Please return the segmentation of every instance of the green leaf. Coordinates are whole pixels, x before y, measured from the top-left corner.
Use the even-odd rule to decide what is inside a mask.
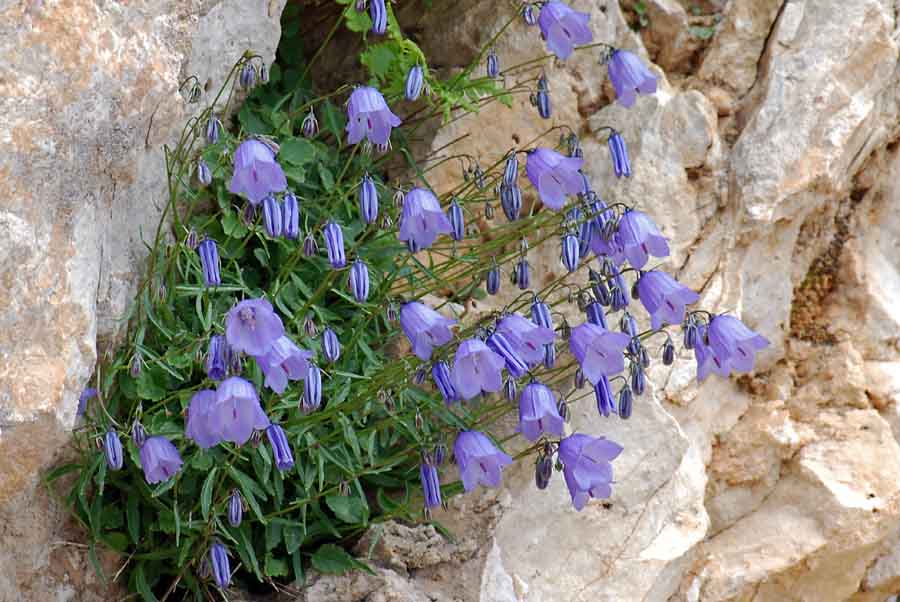
[[[244,523],[238,531],[237,529],[238,551],[247,566],[252,569],[261,582],[263,578],[260,569],[257,558],[248,533],[250,529],[248,523]]]
[[[133,493],[132,495],[127,495],[126,510],[126,518],[128,531],[132,541],[136,544],[140,541],[140,524],[139,501],[139,496]]]
[[[382,81],[387,77],[390,68],[396,57],[396,54],[390,44],[379,44],[369,47],[360,57],[361,63],[367,67],[371,75]]]
[[[320,547],[312,556],[312,566],[322,573],[339,575],[347,572],[355,567],[357,563],[345,550],[333,544],[327,544]]]
[[[202,486],[200,499],[201,505],[201,510],[204,520],[208,520],[212,499],[213,488],[215,484],[218,468],[214,466],[209,472]]]
[[[334,188],[335,182],[334,177],[330,170],[321,163],[317,165],[319,175],[322,185],[325,190],[330,190]]]
[[[141,372],[136,381],[138,396],[142,399],[153,401],[158,401],[164,398],[167,390],[164,385],[165,381],[165,376],[159,368],[155,367],[145,367]]]
[[[328,506],[341,521],[351,524],[366,524],[368,517],[368,507],[363,501],[356,497],[340,496],[328,496],[325,501]]]
[[[342,137],[342,133],[346,124],[345,114],[334,106],[329,100],[321,104],[322,122],[326,129],[334,135],[339,141]]]
[[[238,116],[240,124],[246,133],[255,134],[265,134],[269,133],[269,128],[255,112],[251,108],[249,104],[245,104],[240,111]]]
[[[133,575],[136,588],[138,592],[143,598],[145,602],[158,602],[150,587],[147,582],[145,572],[145,562],[141,561],[137,565]]]
[[[305,530],[301,526],[289,525],[283,528],[283,537],[288,553],[293,554],[301,545],[305,536]]]
[[[314,144],[307,140],[302,138],[294,138],[288,140],[281,145],[279,153],[279,159],[291,164],[299,166],[309,163],[315,160],[316,156],[316,148]]]
[[[354,32],[363,32],[372,28],[372,21],[367,11],[345,10],[345,23],[348,29]]]
[[[265,563],[265,575],[272,577],[283,577],[289,575],[289,568],[288,563],[284,560],[275,558],[270,554],[266,556]]]
[[[230,210],[225,212],[221,221],[223,231],[227,236],[235,238],[242,239],[246,236],[249,231],[238,216],[236,212]]]

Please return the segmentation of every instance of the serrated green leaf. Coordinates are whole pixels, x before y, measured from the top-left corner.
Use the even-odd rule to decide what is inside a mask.
[[[314,161],[316,157],[316,146],[311,142],[302,138],[292,138],[282,143],[279,152],[279,159],[294,165],[301,166]]]
[[[339,575],[345,573],[355,567],[355,560],[343,549],[333,544],[327,544],[320,547],[313,555],[311,560],[314,568],[323,573]]]
[[[347,496],[327,496],[326,503],[338,519],[349,524],[366,524],[368,519],[368,508],[367,504],[358,498]]]

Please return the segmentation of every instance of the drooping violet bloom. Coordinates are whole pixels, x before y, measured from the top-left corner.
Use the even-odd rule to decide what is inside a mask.
[[[450,327],[456,324],[456,320],[447,318],[423,304],[418,302],[410,302],[403,305],[400,312],[400,323],[403,330],[412,345],[412,350],[416,356],[425,361],[430,359],[433,347],[439,347],[451,341],[453,337]]]
[[[207,376],[212,380],[219,381],[223,380],[226,376],[230,360],[230,349],[224,336],[218,335],[213,335],[210,338],[206,361],[206,368]]]
[[[519,402],[519,423],[517,429],[525,438],[532,442],[536,441],[544,434],[549,434],[561,436],[564,434],[564,422],[558,410],[556,393],[540,382],[534,382],[527,385],[522,391]]]
[[[500,70],[498,58],[493,48],[489,52],[486,58],[486,74],[488,78],[495,79],[499,76]]]
[[[628,210],[620,220],[618,232],[624,255],[633,268],[641,269],[645,265],[651,255],[658,258],[667,257],[670,251],[667,240],[660,232],[656,225],[648,215],[638,210]]]
[[[197,392],[192,396],[187,415],[187,423],[185,429],[185,435],[196,443],[200,448],[209,449],[222,441],[219,426],[216,422],[216,418],[214,414],[216,399],[216,391],[205,389]]]
[[[494,262],[486,276],[486,290],[488,294],[495,295],[499,292],[501,275],[499,266]]]
[[[685,313],[685,306],[699,301],[699,295],[694,291],[678,282],[665,272],[657,271],[650,271],[641,275],[637,282],[637,292],[640,300],[651,317],[651,327],[655,330],[666,324],[678,324],[683,321]]]
[[[222,123],[216,116],[212,116],[207,120],[206,133],[206,139],[209,144],[216,144],[220,139],[222,128]]]
[[[271,304],[263,298],[245,300],[238,303],[226,314],[226,339],[232,349],[255,356],[265,355],[275,340],[284,335],[284,326],[279,316],[275,313]]]
[[[210,431],[216,432],[223,440],[242,445],[249,440],[254,430],[265,428],[271,423],[262,409],[255,389],[251,383],[241,377],[232,377],[222,382],[217,388],[215,402],[209,404],[207,427]]]
[[[541,201],[549,208],[553,210],[561,210],[565,204],[567,194],[574,195],[584,192],[584,181],[579,171],[584,163],[583,159],[569,158],[548,148],[537,148],[528,154],[526,165],[526,175],[539,194]]]
[[[516,265],[515,272],[516,283],[521,290],[526,290],[530,288],[531,281],[530,278],[530,265],[526,258],[523,257]]]
[[[271,193],[284,191],[287,187],[286,177],[271,148],[261,141],[251,138],[240,144],[234,153],[234,173],[229,185],[229,192],[244,197],[254,205],[260,204],[265,197]]]
[[[519,354],[516,348],[506,337],[502,332],[496,331],[487,338],[487,346],[504,360],[507,369],[513,377],[518,378],[524,375],[528,371],[528,366],[525,361]]]
[[[255,67],[252,63],[248,62],[243,66],[239,75],[239,82],[242,88],[247,89],[251,89],[256,83],[257,72]]]
[[[549,50],[562,60],[566,60],[572,53],[575,45],[587,44],[591,42],[593,38],[588,23],[590,18],[589,14],[576,11],[562,2],[556,1],[550,1],[543,5],[538,17],[538,23]]]
[[[294,381],[305,379],[309,368],[309,361],[312,356],[312,352],[299,348],[288,336],[281,336],[273,342],[265,355],[255,357],[265,377],[264,385],[279,394],[283,394],[289,380]]]
[[[627,334],[609,331],[587,321],[572,330],[570,340],[570,349],[580,364],[585,375],[590,382],[596,384],[602,375],[616,375],[624,369],[624,349],[632,339]]]
[[[370,15],[372,22],[371,32],[380,35],[385,34],[387,23],[387,11],[385,3],[385,0],[370,0]]]
[[[537,24],[538,20],[538,15],[535,13],[534,6],[530,4],[526,4],[523,9],[523,19],[527,26],[533,26]]]
[[[710,321],[708,329],[708,341],[717,362],[726,363],[736,372],[742,373],[752,371],[755,363],[755,353],[767,347],[770,343],[766,338],[747,327],[741,320],[729,315],[717,315]]]
[[[404,197],[401,220],[398,239],[405,242],[412,241],[418,249],[427,249],[432,245],[439,234],[448,234],[452,232],[452,225],[442,209],[438,200],[430,191],[419,187],[411,189]]]
[[[543,365],[549,369],[554,367],[556,362],[556,348],[554,344],[549,344],[544,346],[544,350]]]
[[[607,376],[602,374],[594,386],[594,389],[598,412],[605,417],[609,417],[610,413],[616,413],[616,407],[609,380]]]
[[[520,188],[514,183],[510,185],[504,182],[500,186],[500,195],[501,207],[505,215],[510,222],[515,221],[519,218],[522,207],[522,196]]]
[[[242,521],[243,509],[243,501],[239,490],[234,488],[229,498],[228,511],[228,522],[233,527],[239,527]]]
[[[570,273],[575,271],[578,267],[580,255],[580,244],[578,238],[574,234],[568,233],[562,237],[562,248],[561,255],[562,263]]]
[[[304,396],[302,401],[303,409],[308,412],[316,410],[321,406],[322,394],[321,370],[316,364],[310,363],[306,379],[304,385]]]
[[[667,339],[663,346],[662,359],[664,365],[669,366],[673,364],[675,357],[675,348],[673,343],[671,339]]]
[[[501,480],[503,467],[510,465],[513,461],[508,455],[496,448],[489,438],[480,432],[476,431],[463,431],[458,435],[454,445],[454,456],[459,467],[460,475],[465,491],[470,492],[479,484],[491,487],[499,487]]]
[[[575,509],[579,511],[583,509],[589,498],[604,499],[610,497],[613,472],[611,463],[623,450],[622,446],[604,438],[596,438],[582,434],[576,433],[560,441],[558,457],[564,466],[564,475]]]
[[[377,219],[379,206],[377,190],[373,178],[366,172],[361,182],[358,195],[358,200],[360,213],[364,222],[368,224],[374,223]]]
[[[136,447],[140,448],[143,446],[147,439],[145,430],[142,425],[138,420],[133,423],[131,434],[132,440]]]
[[[504,169],[503,182],[509,186],[512,186],[516,184],[518,175],[518,168],[519,166],[516,153],[512,152],[506,158]]]
[[[460,345],[453,360],[453,383],[458,394],[464,399],[472,399],[483,391],[487,393],[495,393],[503,387],[503,368],[505,364],[503,357],[494,352],[480,339],[469,339]]]
[[[122,445],[118,434],[115,430],[111,429],[104,436],[103,446],[107,464],[109,469],[114,470],[118,470],[122,468],[124,459]]]
[[[197,180],[201,187],[206,187],[210,185],[212,181],[212,173],[208,165],[205,160],[201,159],[197,162],[196,171]]]
[[[627,386],[620,391],[618,398],[618,414],[621,419],[625,420],[629,419],[632,413],[633,401],[633,396],[632,389]],[[644,373],[640,372],[641,376]]]
[[[79,398],[79,401],[76,413],[77,416],[83,416],[86,411],[88,401],[98,395],[98,390],[93,387],[89,387],[84,389]]]
[[[297,240],[300,234],[299,225],[299,204],[297,198],[291,191],[284,195],[282,211],[282,231],[285,237],[291,240]]]
[[[294,464],[294,460],[290,446],[285,433],[281,426],[273,423],[266,430],[267,437],[271,445],[276,467],[281,471],[290,470]]]
[[[638,94],[654,94],[657,89],[657,76],[652,73],[638,56],[628,51],[617,49],[610,56],[608,63],[608,72],[610,80],[615,90],[618,103],[627,108],[633,106]]]
[[[324,227],[324,238],[329,259],[329,261],[333,268],[338,269],[343,268],[346,264],[346,259],[343,234],[341,227],[335,221],[331,221]]]
[[[453,384],[449,366],[446,361],[437,361],[432,368],[432,376],[435,383],[442,395],[446,404],[450,404],[459,400],[459,396]]]
[[[375,88],[362,86],[355,89],[351,94],[348,105],[348,123],[346,127],[348,144],[357,144],[365,137],[374,145],[388,145],[392,128],[399,126],[402,122],[390,109],[381,93]],[[375,1],[383,4],[383,0],[375,0]]]
[[[349,286],[352,293],[357,302],[362,303],[366,301],[369,295],[370,287],[370,283],[368,267],[362,260],[356,260],[351,266],[349,278]]]
[[[153,436],[147,438],[140,449],[140,458],[146,481],[150,484],[155,484],[169,479],[179,471],[183,462],[176,447],[166,438],[162,436]]]
[[[631,173],[631,167],[628,152],[623,138],[618,131],[613,131],[608,140],[608,145],[612,162],[614,173],[617,177],[630,177]]]
[[[451,227],[451,236],[455,241],[459,241],[463,240],[465,233],[465,224],[463,212],[457,200],[454,198],[448,210],[448,216]]]
[[[420,477],[423,490],[425,504],[426,508],[433,508],[440,507],[442,503],[440,484],[438,472],[436,467],[431,461],[423,461],[420,465]]]
[[[503,334],[520,357],[530,366],[536,365],[544,359],[545,345],[553,344],[557,335],[552,328],[541,326],[518,314],[512,313],[502,318],[497,325],[497,331]]]
[[[221,285],[220,262],[217,246],[214,240],[208,238],[199,243],[197,248],[200,258],[201,266],[203,273],[205,286],[210,287]]]
[[[534,323],[541,327],[553,330],[553,322],[550,307],[536,297],[535,298],[531,306],[531,318]]]
[[[408,71],[405,83],[405,96],[407,100],[412,101],[417,100],[421,93],[424,85],[424,73],[422,67],[419,65],[415,65]]]
[[[591,302],[586,307],[585,311],[588,322],[606,329],[608,328],[605,313],[599,302]]]
[[[693,348],[697,365],[697,374],[698,382],[702,382],[708,376],[710,372],[714,372],[726,378],[730,373],[731,369],[728,358],[717,358],[711,347],[707,342],[707,326],[704,324],[696,324],[696,338],[693,344]]]
[[[210,548],[209,553],[209,563],[211,566],[214,579],[219,588],[224,589],[230,585],[231,573],[229,558],[225,546],[218,542],[214,542]]]
[[[546,77],[542,75],[538,80],[537,91],[533,98],[533,102],[537,109],[540,116],[545,119],[549,119],[551,116],[552,109]]]
[[[336,362],[340,357],[341,349],[340,342],[335,332],[330,328],[326,328],[323,332],[322,350],[325,357],[329,362]]]

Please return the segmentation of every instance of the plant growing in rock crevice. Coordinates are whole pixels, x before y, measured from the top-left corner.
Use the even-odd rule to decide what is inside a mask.
[[[628,418],[644,389],[650,338],[659,337],[662,362],[674,362],[675,343],[667,328],[683,326],[684,347],[695,351],[699,375],[749,371],[764,340],[733,317],[686,310],[699,296],[648,264],[669,254],[668,244],[648,215],[617,203],[607,205],[590,187],[578,138],[569,132],[556,143],[557,128],[489,162],[463,155],[463,180],[451,191],[431,189],[428,173],[447,159],[414,158],[408,142],[426,122],[518,94],[532,94],[540,117],[550,116],[547,76],[530,77],[553,56],[564,59],[576,50],[600,49],[620,103],[627,107],[656,90],[656,78],[634,54],[593,41],[587,17],[560,2],[525,3],[504,27],[537,25],[552,54],[504,68],[488,42],[476,63],[452,78],[439,81],[416,44],[404,37],[388,3],[338,1],[344,8],[337,24],[368,35],[362,60],[372,80],[319,95],[307,79],[319,53],[302,63],[289,35],[282,44],[279,62],[267,73],[250,53],[235,66],[222,92],[186,127],[178,144],[167,153],[170,198],[152,247],[147,273],[131,313],[126,347],[97,369],[96,397],[87,402],[85,426],[78,432],[83,461],[55,472],[81,471],[68,500],[92,538],[125,554],[130,588],[149,600],[183,590],[199,597],[234,581],[301,581],[308,566],[327,573],[367,567],[341,548],[375,521],[426,516],[449,496],[481,485],[498,486],[510,458],[490,427],[518,405],[520,431],[530,444],[518,457],[536,456],[536,486],[546,488],[557,460],[576,509],[612,494],[612,461],[624,450],[613,441],[565,431],[568,405],[594,394],[601,415]],[[503,287],[504,271],[522,292],[503,311],[461,325],[448,301],[435,306],[435,291],[452,291],[456,301],[496,293]],[[528,248],[559,244],[563,274],[541,290],[532,290]],[[216,116],[228,114],[233,85],[255,88],[232,129],[225,129]],[[610,129],[609,150],[618,178],[632,173],[625,139]],[[391,187],[382,175],[389,163],[406,166],[408,185]],[[466,228],[477,216],[493,223],[492,239],[481,243]],[[580,326],[558,320],[559,308],[575,302],[587,315]],[[520,182],[527,178],[542,200],[524,215]],[[641,333],[631,312],[638,300],[652,317],[652,328]],[[440,482],[448,452],[452,450],[461,482]],[[422,103],[412,118],[391,109],[402,96]],[[514,74],[518,83],[504,88],[497,76]],[[396,351],[399,336],[409,341],[410,351]],[[576,363],[558,360],[569,349]],[[507,219],[496,218],[495,202]]]

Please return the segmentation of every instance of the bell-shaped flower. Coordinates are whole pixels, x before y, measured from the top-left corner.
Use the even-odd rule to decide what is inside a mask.
[[[459,400],[459,396],[454,386],[449,365],[444,361],[437,361],[432,368],[432,377],[444,400],[448,405]]]
[[[208,238],[199,243],[197,249],[200,259],[204,280],[205,286],[210,287],[221,285],[220,263],[220,259],[216,243],[214,240]]]
[[[241,377],[232,377],[222,382],[217,388],[215,401],[209,405],[208,428],[217,433],[222,440],[242,445],[249,440],[254,430],[265,428],[271,423],[262,409],[255,389],[251,383]]]
[[[111,470],[118,470],[122,468],[124,459],[122,445],[118,434],[115,430],[111,429],[104,435],[103,446],[108,468]]]
[[[494,331],[487,339],[486,343],[489,348],[504,359],[506,368],[514,378],[518,378],[524,375],[528,371],[528,366],[525,361],[519,354],[517,349],[506,337],[501,331]]]
[[[464,341],[458,348],[454,360],[453,375],[454,383],[457,393],[465,400],[471,399],[484,392],[498,392],[503,386],[502,371],[505,365],[504,358],[491,349],[480,339],[475,338]]]
[[[561,210],[566,202],[566,195],[575,195],[584,192],[584,181],[579,171],[584,163],[583,159],[567,157],[553,150],[545,148],[537,148],[528,154],[526,166],[526,175],[539,194],[540,198],[544,205],[553,210]]]
[[[324,238],[329,261],[333,268],[338,269],[343,268],[346,264],[346,258],[343,234],[341,227],[335,221],[331,221],[324,227]]]
[[[415,65],[408,71],[405,83],[405,96],[407,100],[412,101],[417,100],[421,93],[424,85],[424,73],[423,68],[419,65]]]
[[[229,559],[225,546],[218,542],[214,542],[210,548],[209,553],[209,563],[212,569],[213,577],[218,587],[225,590],[230,584],[231,580],[231,572]]]
[[[289,380],[294,381],[305,379],[309,368],[309,361],[312,356],[312,352],[299,348],[288,336],[281,336],[273,342],[265,355],[255,357],[265,377],[264,385],[279,394],[283,394]]]
[[[146,439],[140,449],[140,458],[146,481],[150,484],[154,484],[168,480],[180,470],[183,462],[177,449],[168,439],[162,436],[153,436]]]
[[[284,334],[284,326],[279,316],[275,313],[271,304],[263,298],[244,300],[235,305],[228,313],[226,317],[226,339],[232,349],[255,356],[267,354],[273,342]]]
[[[287,188],[287,182],[286,177],[281,167],[275,159],[275,155],[270,147],[257,139],[248,139],[239,145],[234,154],[234,173],[229,185],[230,192],[248,199],[252,204],[257,205],[268,195],[274,192],[281,192]]]
[[[608,140],[608,145],[612,161],[614,173],[617,177],[630,177],[631,173],[631,167],[628,152],[623,138],[619,132],[613,131]]]
[[[502,474],[502,469],[512,463],[512,458],[498,449],[487,436],[477,431],[463,431],[458,435],[454,445],[454,456],[458,465],[461,479],[466,492],[471,491],[479,484],[491,487],[496,487],[500,485]]]
[[[390,109],[381,93],[375,88],[364,86],[360,86],[353,91],[348,102],[348,122],[346,127],[348,144],[357,144],[365,137],[374,145],[386,145],[390,138],[392,128],[399,126],[402,122]]]
[[[562,60],[566,60],[572,53],[575,45],[589,44],[593,38],[592,33],[588,25],[590,17],[588,13],[576,11],[565,3],[553,0],[542,5],[538,18],[538,23],[549,50]]]
[[[580,364],[585,375],[590,382],[596,384],[602,375],[610,376],[621,372],[624,368],[624,350],[631,340],[627,334],[610,331],[591,323],[587,322],[573,329],[570,338],[570,350]]]
[[[276,467],[281,471],[290,470],[294,464],[294,460],[290,445],[282,427],[276,424],[270,424],[266,430],[267,437],[271,445]]]
[[[222,441],[219,425],[215,422],[216,418],[214,412],[216,400],[216,391],[205,389],[197,392],[193,395],[187,412],[187,421],[185,429],[185,435],[196,443],[200,448],[209,449]]]
[[[438,472],[436,467],[431,461],[423,461],[420,465],[420,478],[423,490],[424,499],[426,508],[433,508],[440,507],[442,503],[440,484]]]
[[[617,49],[610,56],[608,63],[608,74],[615,91],[618,102],[625,107],[633,106],[638,94],[654,94],[657,89],[657,76],[649,70],[640,57],[628,51]]]
[[[620,220],[618,229],[619,241],[623,248],[623,254],[633,268],[642,269],[651,255],[658,258],[667,257],[670,251],[667,240],[660,232],[656,225],[648,215],[638,210],[627,210]]]
[[[610,440],[576,433],[560,441],[558,456],[564,467],[564,475],[575,509],[579,511],[583,509],[589,498],[602,499],[610,497],[613,478],[613,471],[611,463],[623,450],[622,446]]]
[[[564,434],[564,422],[558,410],[556,394],[544,384],[538,382],[534,382],[525,386],[520,396],[519,403],[519,423],[517,429],[525,438],[532,442],[536,441],[544,434],[549,434],[561,436]]]
[[[683,321],[685,313],[685,306],[699,301],[699,295],[694,291],[678,282],[665,272],[657,271],[651,271],[643,274],[637,281],[637,287],[638,297],[651,317],[651,327],[655,330],[666,324],[679,324]]]
[[[242,521],[243,511],[243,501],[239,490],[235,488],[232,491],[228,504],[228,522],[233,527],[239,527]]]
[[[373,179],[367,172],[362,179],[358,193],[358,201],[360,212],[364,222],[368,224],[374,223],[377,219],[379,206],[377,189]]]
[[[230,359],[231,351],[224,336],[220,335],[213,335],[210,338],[206,361],[206,369],[207,375],[211,380],[220,381],[226,377]]]
[[[609,380],[607,376],[602,375],[595,384],[594,389],[598,412],[605,417],[609,417],[610,413],[616,413],[616,407]]]
[[[731,369],[737,372],[749,372],[753,370],[756,352],[765,348],[769,345],[769,340],[749,328],[740,319],[727,315],[718,315],[711,319],[708,328],[708,340],[716,360],[721,363],[727,362]]]
[[[553,329],[538,325],[526,318],[516,313],[512,313],[503,317],[497,324],[497,331],[503,333],[521,358],[530,366],[538,365],[544,358],[544,346],[555,342],[556,334]]]
[[[357,302],[362,303],[366,301],[369,295],[370,287],[370,283],[368,267],[362,260],[356,260],[351,267],[348,281],[350,289]]]
[[[430,191],[422,188],[412,188],[404,197],[401,220],[398,239],[405,242],[412,241],[418,249],[427,249],[432,245],[439,234],[450,234],[453,228],[447,216],[442,209],[438,200]]]
[[[697,364],[697,374],[698,382],[702,382],[709,374],[711,371],[721,376],[726,377],[730,374],[731,370],[730,362],[728,357],[717,357],[707,340],[707,325],[703,324],[694,325],[695,339],[692,346]]]
[[[400,324],[405,334],[411,343],[413,352],[419,358],[426,361],[430,359],[433,348],[441,346],[451,341],[453,337],[450,327],[456,324],[456,320],[446,318],[434,310],[419,302],[410,302],[403,305],[400,312]]]

